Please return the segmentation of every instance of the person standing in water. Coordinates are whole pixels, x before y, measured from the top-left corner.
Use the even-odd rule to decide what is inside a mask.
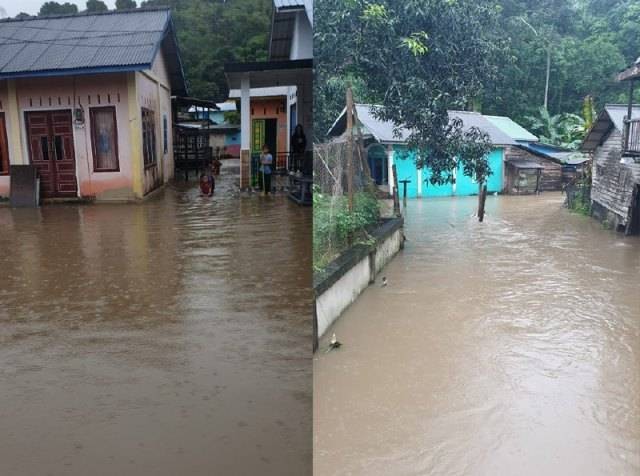
[[[265,144],[262,148],[262,152],[260,156],[260,163],[261,165],[260,170],[262,177],[262,184],[263,194],[269,194],[271,191],[271,182],[272,170],[273,158],[269,151],[269,147]]]
[[[302,125],[298,124],[295,128],[293,135],[291,137],[291,149],[293,153],[294,163],[294,168],[296,171],[302,169],[302,161],[307,145],[307,140]]]

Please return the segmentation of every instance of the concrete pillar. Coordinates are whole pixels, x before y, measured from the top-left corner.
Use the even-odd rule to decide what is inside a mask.
[[[250,86],[250,79],[247,73],[241,80],[241,138],[240,169],[240,188],[246,188],[250,186],[251,160],[251,109]]]
[[[394,154],[393,148],[392,146],[388,146],[387,152],[388,162],[388,173],[389,193],[392,195],[394,191],[393,172]]]
[[[23,165],[28,163],[27,157],[23,155],[23,143],[21,131],[21,123],[18,99],[16,80],[7,80],[8,95],[7,114],[6,116],[8,141],[10,164]]]
[[[422,197],[423,176],[423,172],[422,168],[418,168],[417,171],[417,197]]]
[[[136,198],[142,199],[144,195],[144,169],[142,143],[142,125],[141,108],[138,100],[136,72],[127,73],[127,90],[128,108],[131,155],[132,178],[133,192]]]

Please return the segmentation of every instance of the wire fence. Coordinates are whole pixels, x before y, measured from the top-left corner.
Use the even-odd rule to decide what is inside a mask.
[[[313,206],[314,221],[313,234],[314,268],[320,270],[347,248],[356,243],[366,242],[369,238],[368,229],[380,220],[379,205],[376,194],[376,187],[372,179],[365,153],[358,143],[354,141],[350,144],[348,140],[340,140],[314,146],[314,201]]]

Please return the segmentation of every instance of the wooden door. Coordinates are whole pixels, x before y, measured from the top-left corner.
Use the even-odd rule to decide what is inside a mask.
[[[6,123],[4,113],[0,112],[0,175],[7,174],[9,173],[9,162],[8,143],[6,131]]]
[[[26,112],[26,119],[30,158],[32,164],[37,167],[41,183],[41,194],[43,198],[70,197],[77,197],[77,187],[71,111],[61,110],[63,111],[48,111]]]

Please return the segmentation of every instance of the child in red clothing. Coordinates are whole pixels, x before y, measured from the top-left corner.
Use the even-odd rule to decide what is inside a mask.
[[[214,192],[215,188],[215,180],[212,174],[208,175],[203,173],[200,177],[200,186],[201,194],[207,196],[212,196]]]

